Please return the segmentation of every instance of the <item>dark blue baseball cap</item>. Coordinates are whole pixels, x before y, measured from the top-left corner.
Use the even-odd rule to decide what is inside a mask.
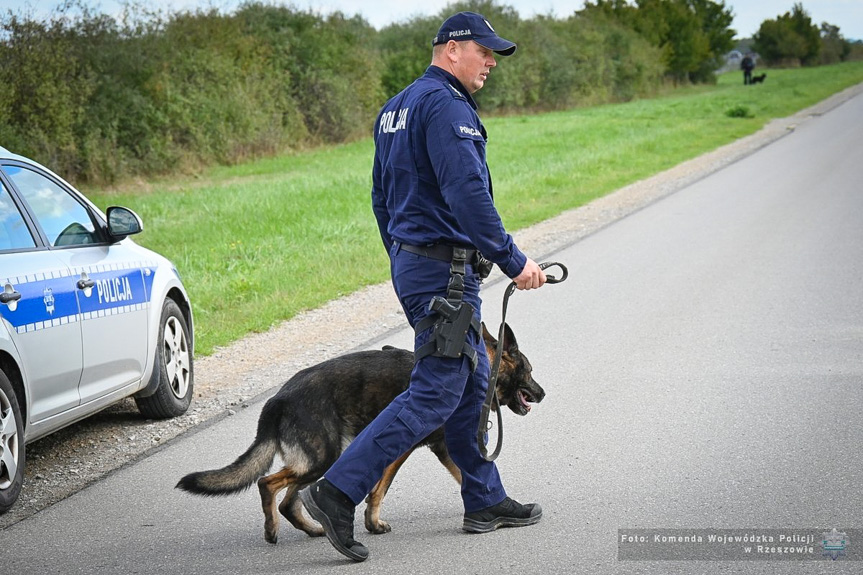
[[[482,15],[472,12],[460,12],[445,20],[432,42],[433,46],[444,44],[450,40],[461,41],[472,40],[484,47],[490,49],[503,56],[508,56],[514,53],[517,47],[515,43],[499,37],[489,22]]]

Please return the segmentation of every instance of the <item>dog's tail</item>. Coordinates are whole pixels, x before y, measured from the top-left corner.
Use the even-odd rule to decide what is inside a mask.
[[[232,463],[224,468],[192,473],[185,476],[177,483],[176,488],[192,493],[207,496],[217,496],[234,494],[249,488],[257,479],[265,474],[270,469],[278,449],[278,441],[274,438],[268,438],[261,440],[256,438],[255,442],[240,456]]]

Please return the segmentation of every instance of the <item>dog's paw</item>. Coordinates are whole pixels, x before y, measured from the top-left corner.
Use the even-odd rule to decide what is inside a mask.
[[[382,534],[386,533],[391,532],[392,529],[388,522],[381,520],[376,521],[378,522],[366,522],[366,528],[370,533],[375,534]]]

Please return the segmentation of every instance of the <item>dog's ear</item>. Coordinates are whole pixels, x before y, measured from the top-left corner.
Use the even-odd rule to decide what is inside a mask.
[[[488,345],[493,346],[497,343],[495,339],[488,330],[485,323],[481,322],[483,339]]]
[[[505,323],[504,326],[503,347],[511,354],[515,354],[518,350],[518,345],[514,334],[509,325]]]

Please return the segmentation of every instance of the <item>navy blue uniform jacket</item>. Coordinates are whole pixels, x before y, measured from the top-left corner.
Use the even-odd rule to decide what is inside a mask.
[[[527,260],[506,232],[493,202],[490,174],[486,162],[486,132],[477,114],[475,101],[455,77],[437,66],[430,66],[422,76],[384,105],[377,119],[374,136],[376,150],[373,171],[372,204],[383,241],[388,251],[395,242],[420,246],[439,244],[476,247],[487,258],[499,266],[507,276],[513,278],[523,270]]]

